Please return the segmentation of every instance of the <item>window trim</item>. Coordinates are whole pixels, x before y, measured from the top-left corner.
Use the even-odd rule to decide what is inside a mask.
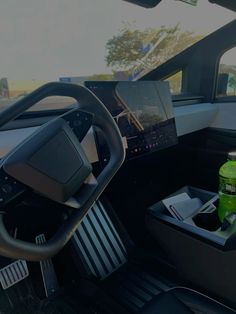
[[[214,102],[219,103],[225,102],[229,103],[236,102],[236,95],[234,96],[220,96],[216,97]]]
[[[227,52],[235,48],[236,50],[236,45],[234,42],[234,45],[233,45],[227,49],[221,52],[221,53],[218,57],[216,69],[216,76],[214,90],[214,102],[235,102],[236,100],[236,95],[232,96],[233,95],[225,96],[221,96],[217,94],[218,88],[219,76],[220,72],[220,66],[222,58]]]

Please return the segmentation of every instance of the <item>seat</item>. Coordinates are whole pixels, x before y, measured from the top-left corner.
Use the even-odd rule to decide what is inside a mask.
[[[168,293],[162,293],[151,302],[146,305],[142,310],[141,313],[146,314],[169,314],[173,313],[184,314],[191,314],[195,313],[170,292],[166,292]]]
[[[172,293],[194,311],[194,313],[203,314],[229,314],[236,313],[236,311],[217,301],[203,294],[188,288],[182,287],[178,287],[173,289],[172,288]]]
[[[160,294],[143,308],[139,313],[146,314],[170,314],[172,313],[183,314],[232,314],[236,311],[198,292],[184,287],[179,288],[174,288]]]

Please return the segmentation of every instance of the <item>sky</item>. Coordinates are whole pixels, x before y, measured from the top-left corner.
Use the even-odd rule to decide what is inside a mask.
[[[0,58],[1,62],[0,69],[0,77],[7,77],[11,79],[31,79],[47,81],[54,80],[64,76],[79,76],[111,72],[111,69],[107,68],[105,61],[106,52],[105,47],[106,42],[113,36],[118,34],[120,29],[126,24],[142,29],[149,27],[158,28],[163,25],[175,25],[179,22],[182,29],[192,31],[198,34],[208,34],[235,19],[235,13],[216,5],[211,4],[206,0],[199,0],[198,6],[194,7],[176,0],[163,0],[155,9],[146,9],[118,0],[10,0],[6,1],[0,0]]]

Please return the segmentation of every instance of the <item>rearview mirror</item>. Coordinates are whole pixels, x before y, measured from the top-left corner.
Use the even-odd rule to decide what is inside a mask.
[[[128,2],[144,7],[148,8],[152,8],[154,7],[162,1],[163,0],[123,0],[127,2]],[[182,1],[195,6],[197,5],[198,0],[179,0],[177,1]]]
[[[132,3],[146,8],[152,8],[154,7],[162,1],[163,0],[124,0],[124,1]]]
[[[185,2],[191,5],[196,6],[198,2],[198,0],[178,0],[184,2]]]

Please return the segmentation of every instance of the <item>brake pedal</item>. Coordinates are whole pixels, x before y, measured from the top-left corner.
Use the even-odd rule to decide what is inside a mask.
[[[27,277],[28,277],[29,273],[26,261],[24,260],[18,260],[8,265],[1,269],[0,270],[0,281],[2,285],[2,288],[5,290],[13,286]]]
[[[51,259],[47,259],[47,260],[40,261],[41,274],[42,274],[43,281],[46,297],[49,297],[55,293],[59,288],[58,280],[57,279],[53,264]],[[41,245],[46,243],[46,239],[44,235],[45,234],[40,234],[35,238],[36,244]]]

